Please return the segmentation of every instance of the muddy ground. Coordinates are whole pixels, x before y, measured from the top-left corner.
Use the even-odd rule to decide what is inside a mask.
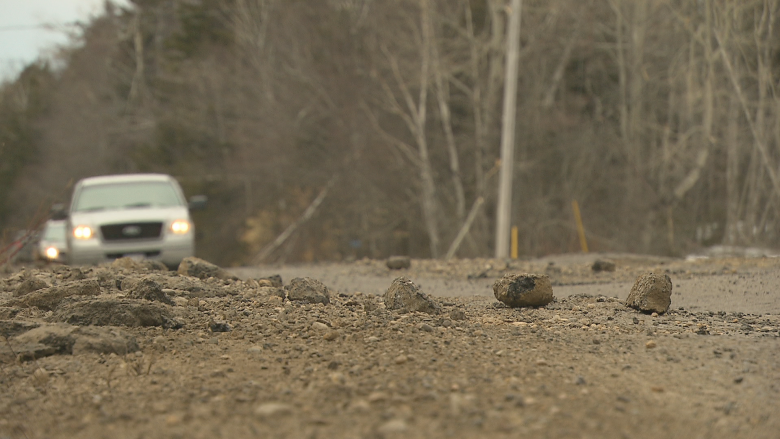
[[[7,267],[0,277],[0,438],[392,438],[508,437],[582,438],[778,438],[780,426],[780,258],[732,257],[673,259],[626,255],[564,255],[526,261],[458,260],[449,262],[413,260],[409,269],[389,270],[384,261],[290,266],[268,266],[195,273],[198,277],[163,271],[156,265],[125,261],[102,267]],[[556,300],[541,309],[510,309],[493,298],[492,284],[504,274],[525,272],[550,275]],[[667,273],[673,282],[672,306],[662,315],[645,315],[622,304],[638,275],[648,272]],[[411,279],[442,308],[439,314],[402,313],[385,309],[381,295],[399,275]],[[329,304],[287,300],[275,274],[286,287],[296,276],[317,279],[329,288]],[[596,259],[615,263],[615,271],[593,271]]]

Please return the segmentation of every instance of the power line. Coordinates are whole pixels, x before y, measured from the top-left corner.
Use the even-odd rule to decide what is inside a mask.
[[[18,31],[25,30],[42,29],[55,30],[60,27],[67,27],[78,26],[80,22],[73,21],[75,22],[66,22],[53,24],[53,23],[32,24],[28,25],[14,25],[0,26],[0,32],[7,31]]]

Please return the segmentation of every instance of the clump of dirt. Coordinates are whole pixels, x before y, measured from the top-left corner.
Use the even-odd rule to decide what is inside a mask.
[[[13,271],[0,279],[0,389],[0,437],[164,438],[267,437],[443,438],[458,437],[633,437],[775,438],[780,428],[780,322],[779,307],[753,314],[732,310],[716,301],[704,303],[695,311],[672,304],[667,312],[650,314],[634,310],[618,297],[599,294],[559,294],[569,286],[629,285],[645,272],[665,273],[674,282],[706,279],[724,295],[733,294],[738,280],[757,280],[744,288],[744,300],[767,300],[763,290],[777,292],[779,285],[769,285],[780,264],[769,257],[687,261],[625,255],[609,258],[615,270],[594,270],[591,258],[565,256],[523,261],[474,260],[440,261],[411,260],[407,268],[389,268],[384,260],[306,267],[264,267],[227,271],[194,259],[176,273],[155,264],[124,260],[98,267],[51,266]],[[536,273],[550,277],[555,298],[545,306],[512,308],[489,296],[463,294],[479,280],[495,281],[511,273]],[[350,278],[384,281],[390,294],[367,294],[350,285]],[[390,289],[403,276],[402,284],[415,286],[408,295]],[[270,270],[300,271],[300,277],[285,279]],[[423,297],[425,310],[410,301]],[[338,277],[338,290],[327,282]]]

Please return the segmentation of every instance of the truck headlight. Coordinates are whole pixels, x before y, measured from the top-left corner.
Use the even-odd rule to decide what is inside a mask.
[[[55,247],[51,246],[47,248],[46,247],[45,254],[47,258],[52,260],[56,259],[59,255],[59,250]]]
[[[189,232],[191,225],[189,221],[179,219],[181,220],[176,220],[171,223],[170,228],[171,232],[175,234],[185,234]]]
[[[79,239],[86,240],[92,238],[94,235],[94,231],[88,226],[82,225],[78,225],[73,230],[73,234],[74,238]]]

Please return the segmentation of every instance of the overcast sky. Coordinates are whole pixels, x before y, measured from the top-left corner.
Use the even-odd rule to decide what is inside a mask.
[[[10,79],[19,73],[22,67],[48,52],[54,47],[68,42],[68,31],[74,30],[70,24],[77,21],[86,22],[91,16],[98,15],[103,11],[104,0],[0,0],[0,81]],[[112,0],[115,4],[128,5],[128,0]]]

